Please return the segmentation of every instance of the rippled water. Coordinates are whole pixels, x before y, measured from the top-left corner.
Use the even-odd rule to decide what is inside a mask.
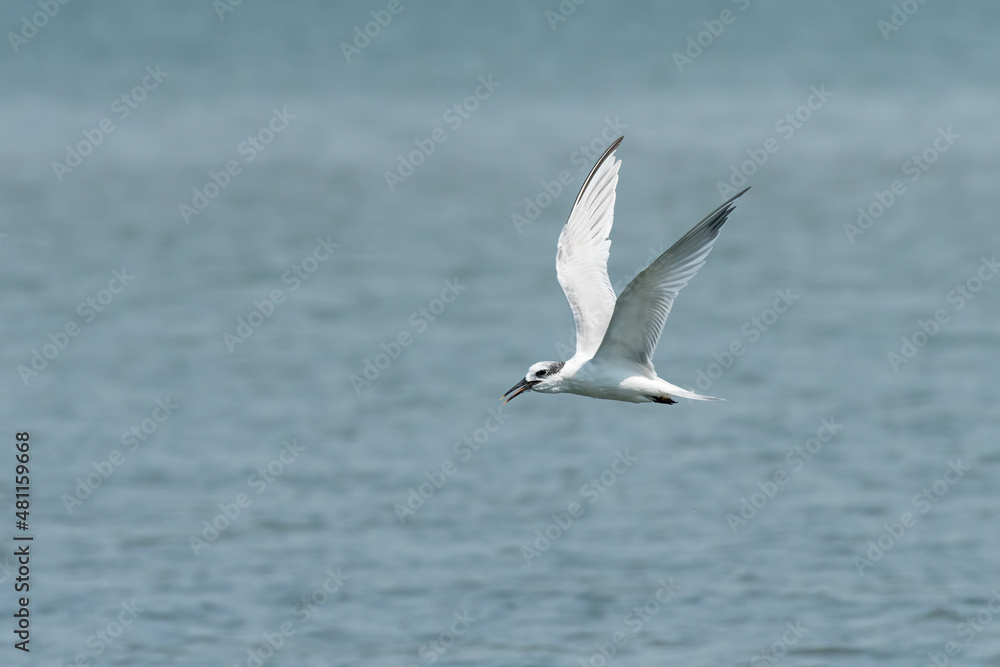
[[[892,2],[848,9],[814,2],[776,5],[741,1],[689,6],[587,2],[489,5],[454,4],[272,5],[69,3],[3,58],[0,232],[4,338],[1,412],[6,433],[31,432],[31,654],[22,654],[6,629],[3,664],[398,665],[722,665],[995,664],[1000,657],[997,405],[997,167],[996,9],[991,3],[899,3],[917,12],[895,16]],[[592,159],[619,131],[625,134],[610,274],[619,287],[746,179],[750,185],[706,265],[677,301],[655,361],[665,379],[727,398],[727,402],[635,405],[530,394],[500,408],[498,398],[534,361],[567,357],[573,323],[552,271],[556,237]],[[3,606],[14,614],[14,450],[8,446],[2,470]],[[41,5],[17,1],[0,10],[5,31],[22,33]]]

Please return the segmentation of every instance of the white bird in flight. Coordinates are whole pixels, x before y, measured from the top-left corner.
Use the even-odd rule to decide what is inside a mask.
[[[721,228],[734,208],[733,201],[746,192],[747,188],[718,207],[635,277],[617,300],[607,270],[616,186],[621,162],[613,156],[622,140],[621,136],[603,154],[585,181],[559,238],[556,261],[557,277],[572,310],[576,328],[576,352],[567,362],[545,361],[532,364],[523,379],[503,395],[504,404],[525,391],[548,393],[571,393],[597,398],[639,403],[646,402],[675,404],[674,397],[701,400],[715,399],[674,385],[658,377],[653,367],[652,356],[676,296],[703,265]]]

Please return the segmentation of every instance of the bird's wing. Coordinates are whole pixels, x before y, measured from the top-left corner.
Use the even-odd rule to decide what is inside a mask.
[[[608,275],[607,264],[611,242],[608,237],[613,223],[613,213],[620,161],[612,155],[624,137],[619,137],[602,155],[585,181],[577,197],[569,217],[559,237],[556,261],[557,277],[572,310],[576,327],[576,355],[590,358],[599,347],[615,308],[615,294]]]
[[[625,364],[632,366],[649,377],[655,377],[652,356],[676,296],[703,265],[721,228],[734,207],[733,201],[746,192],[747,188],[718,207],[633,279],[618,299],[602,342],[594,357],[620,365]]]

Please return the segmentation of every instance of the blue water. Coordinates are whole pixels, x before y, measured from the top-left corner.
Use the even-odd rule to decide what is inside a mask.
[[[1000,658],[1000,565],[997,269],[999,8],[993,3],[611,3],[497,3],[262,3],[223,4],[8,2],[0,9],[3,149],[0,153],[1,422],[7,444],[0,455],[2,664],[19,665],[867,665],[995,665]],[[592,159],[619,131],[625,135],[609,274],[619,287],[745,180],[753,188],[739,202],[706,265],[679,297],[654,361],[661,376],[727,402],[631,405],[570,396],[524,395],[501,409],[497,399],[537,360],[566,358],[573,322],[552,270],[556,238]],[[15,535],[30,535],[30,654],[15,650]],[[31,434],[29,531],[14,528],[14,433]]]

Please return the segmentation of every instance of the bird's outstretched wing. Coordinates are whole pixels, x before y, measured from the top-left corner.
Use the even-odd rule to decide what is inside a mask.
[[[676,296],[703,265],[721,228],[734,207],[733,202],[750,188],[747,188],[718,207],[633,279],[618,299],[603,339],[593,358],[621,365],[630,365],[649,377],[655,377],[652,356]]]
[[[620,136],[602,155],[585,181],[577,197],[569,217],[559,237],[556,261],[557,277],[572,310],[576,328],[576,355],[590,357],[598,350],[615,308],[615,294],[608,275],[607,264],[611,242],[608,237],[613,224],[613,215],[620,160],[614,159],[614,152],[624,138]]]

